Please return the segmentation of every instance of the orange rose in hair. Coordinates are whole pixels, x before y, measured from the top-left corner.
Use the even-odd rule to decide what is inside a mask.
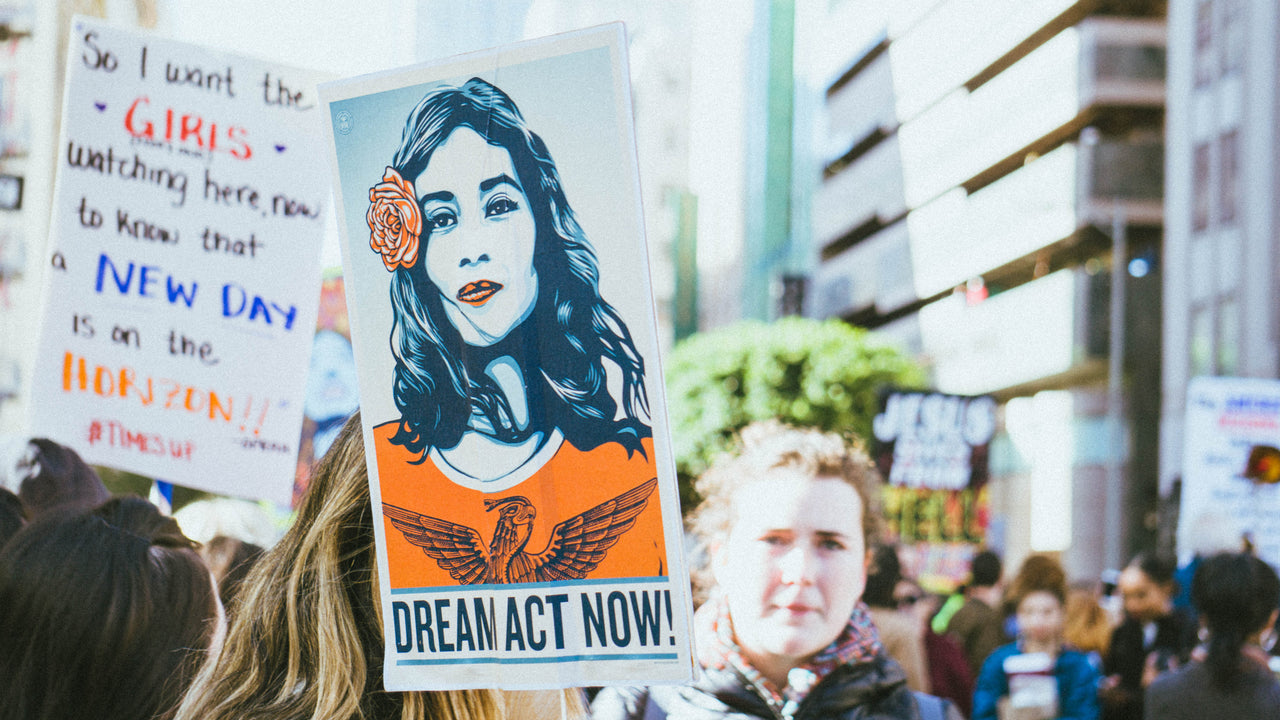
[[[387,167],[382,181],[370,189],[370,207],[365,216],[371,232],[370,244],[372,249],[380,254],[388,271],[392,271],[399,267],[410,268],[416,263],[422,226],[421,212],[417,203],[413,185],[402,178],[394,168]]]

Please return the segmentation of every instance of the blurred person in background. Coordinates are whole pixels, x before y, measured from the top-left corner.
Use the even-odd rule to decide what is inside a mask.
[[[1157,676],[1186,662],[1196,642],[1196,625],[1188,614],[1173,607],[1173,598],[1178,591],[1174,579],[1175,565],[1171,559],[1145,552],[1137,555],[1120,574],[1117,586],[1122,599],[1125,618],[1112,634],[1104,664],[1105,679],[1101,695],[1104,720],[1142,720],[1143,691]]]
[[[872,550],[862,600],[866,603],[886,653],[901,665],[906,674],[908,687],[914,691],[931,692],[924,640],[923,630],[914,614],[909,612],[900,612],[895,592],[902,579],[901,565],[896,545],[881,545]]]
[[[111,495],[96,472],[82,460],[74,449],[44,438],[34,438],[29,441],[26,451],[19,460],[15,469],[19,497],[29,518],[34,519],[46,513],[57,510],[73,511],[90,509],[106,501]]]
[[[1259,645],[1262,635],[1275,625],[1280,606],[1280,581],[1274,569],[1258,558],[1242,553],[1225,553],[1203,559],[1192,582],[1191,595],[1207,635],[1207,648],[1185,667],[1157,678],[1147,687],[1145,695],[1145,717],[1149,720],[1174,720],[1210,718],[1229,718],[1233,720],[1268,720],[1280,717],[1280,684],[1268,665],[1269,656]]]
[[[971,562],[970,579],[964,588],[965,602],[948,623],[945,631],[961,645],[969,664],[971,674],[976,678],[986,658],[998,647],[1009,641],[1004,629],[1004,619],[1002,611],[1002,565],[999,555],[989,549],[977,553]]]
[[[1188,614],[1194,620],[1196,615],[1191,596],[1192,581],[1200,562],[1204,559],[1223,552],[1241,552],[1244,542],[1244,535],[1235,519],[1224,513],[1214,510],[1207,510],[1197,514],[1188,529],[1187,536],[1188,553],[1182,557],[1174,574],[1177,590],[1173,598],[1174,608]]]
[[[1091,662],[1101,673],[1103,666],[1103,659],[1107,654],[1111,636],[1114,629],[1109,615],[1099,602],[1099,594],[1093,583],[1071,587],[1067,595],[1064,634],[1066,642],[1089,656]]]
[[[0,552],[0,720],[58,720],[80,718],[107,720],[170,718],[207,650],[216,645],[223,625],[220,608],[209,571],[174,521],[145,500],[134,497],[116,498],[89,512],[51,514],[24,527]]]
[[[265,551],[258,545],[223,535],[218,535],[200,546],[199,552],[209,568],[217,585],[220,599],[228,614],[231,612],[240,587],[249,571]]]
[[[961,718],[953,706],[933,697],[911,693],[901,666],[886,654],[862,598],[866,580],[867,551],[878,529],[878,476],[866,455],[836,435],[764,421],[743,429],[738,449],[722,455],[696,483],[703,500],[689,520],[710,561],[710,572],[697,575],[698,584],[711,595],[695,614],[695,647],[702,674],[688,687],[603,688],[591,706],[596,720],[643,719],[699,720],[798,717],[833,719],[878,718],[908,719]]]
[[[941,597],[926,592],[913,579],[903,578],[894,589],[894,599],[898,612],[912,616],[923,636],[927,671],[931,694],[952,701],[964,716],[968,717],[971,712],[974,681],[963,651],[952,637],[934,631],[930,623],[943,602]]]
[[[244,718],[362,720],[529,720],[552,717],[582,718],[584,709],[578,692],[477,690],[392,692],[383,689],[383,634],[371,503],[359,412],[348,421],[313,474],[294,522],[283,538],[254,565],[243,583],[223,648],[204,665],[176,717],[186,720],[240,720]]]
[[[973,706],[973,720],[1038,720],[1050,718],[1061,720],[1096,720],[1099,716],[1097,686],[1100,676],[1085,654],[1068,647],[1064,640],[1065,609],[1067,588],[1065,572],[1057,561],[1047,556],[1033,555],[1024,562],[1008,587],[1008,600],[1016,609],[1018,640],[999,648],[987,658],[978,677]],[[1011,698],[1012,680],[1023,659],[1032,655],[1042,656],[1047,672],[1054,680],[1053,698],[1050,704],[1020,705]]]

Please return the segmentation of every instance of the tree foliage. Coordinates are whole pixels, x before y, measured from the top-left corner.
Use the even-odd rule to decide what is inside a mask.
[[[671,432],[684,507],[697,500],[690,483],[718,453],[730,446],[737,431],[754,420],[776,418],[789,423],[855,435],[869,441],[873,419],[878,410],[878,390],[887,386],[922,388],[926,375],[914,361],[894,348],[873,341],[866,330],[835,320],[820,321],[800,318],[787,318],[771,323],[748,321],[693,335],[673,348],[666,370]]]

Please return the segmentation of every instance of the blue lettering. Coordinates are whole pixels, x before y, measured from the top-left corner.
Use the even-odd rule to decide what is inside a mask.
[[[395,600],[392,604],[393,610],[395,643],[397,652],[402,653],[410,651],[413,645],[412,640],[409,635],[412,623],[410,611],[407,603]]]
[[[417,600],[413,602],[417,641],[417,649],[420,653],[424,651],[423,637],[426,636],[426,644],[432,652],[436,652],[435,641],[431,631],[431,608],[428,602],[421,600]]]
[[[260,296],[255,295],[253,300],[248,319],[252,321],[260,315],[262,316],[265,323],[271,325],[271,317],[266,305]]]
[[[530,648],[534,650],[542,650],[546,644],[546,632],[539,630],[535,632],[533,617],[534,613],[534,606],[537,605],[537,614],[540,616],[544,614],[544,607],[541,599],[536,596],[531,596],[526,599],[525,605],[526,625],[528,641]]]
[[[505,648],[509,653],[516,645],[520,651],[525,649],[525,642],[522,633],[522,624],[517,604],[515,598],[508,597],[506,624],[507,630]]]
[[[197,283],[193,281],[190,286],[190,294],[188,295],[183,284],[175,282],[172,276],[167,277],[167,292],[168,298],[171,303],[175,303],[179,297],[185,302],[186,306],[190,308],[193,303],[197,288]]]
[[[128,265],[128,270],[123,280],[121,278],[114,264],[104,252],[100,258],[95,288],[97,293],[101,293],[103,289],[103,282],[105,275],[105,271],[109,267],[115,283],[118,289],[121,294],[127,294],[131,285],[133,274],[134,266],[131,261]]]
[[[243,313],[247,298],[245,291],[239,286],[232,283],[228,283],[223,286],[222,294],[223,306],[223,317],[234,317]],[[239,295],[238,299],[239,303],[233,313],[231,301],[231,293],[233,289]]]
[[[155,278],[151,273],[160,271],[158,267],[145,265],[140,266],[139,281],[139,287],[138,291],[140,296],[146,297],[150,297],[148,290],[150,285],[154,284]]]
[[[448,608],[450,601],[446,599],[436,599],[434,606],[435,610],[436,628],[440,651],[443,652],[453,651],[455,648],[453,644],[446,642],[446,632],[450,624],[443,616],[443,611]]]
[[[273,302],[271,305],[279,313],[283,314],[285,317],[285,329],[290,331],[296,318],[297,310],[296,306],[289,306],[287,311],[282,308]]]

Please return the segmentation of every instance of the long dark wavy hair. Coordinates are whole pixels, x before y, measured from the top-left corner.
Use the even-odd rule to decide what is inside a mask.
[[[619,313],[600,296],[597,258],[567,200],[556,166],[543,140],[529,129],[517,106],[502,90],[476,77],[459,87],[445,86],[430,91],[409,115],[392,167],[410,182],[426,169],[435,150],[458,128],[470,128],[491,144],[507,150],[530,205],[536,229],[534,264],[540,286],[530,318],[491,348],[468,347],[445,314],[441,291],[429,280],[424,262],[394,270],[389,293],[394,316],[390,342],[395,364],[393,394],[402,418],[391,441],[425,457],[431,447],[454,448],[467,430],[473,411],[485,416],[498,440],[517,443],[539,429],[559,428],[576,448],[587,451],[609,441],[619,442],[630,452],[641,449],[641,439],[651,435],[643,362]],[[517,358],[528,389],[530,423],[519,429],[505,395],[483,370],[491,359],[507,355]],[[606,385],[605,359],[616,365],[622,376],[621,409]],[[424,245],[432,240],[424,230]]]

